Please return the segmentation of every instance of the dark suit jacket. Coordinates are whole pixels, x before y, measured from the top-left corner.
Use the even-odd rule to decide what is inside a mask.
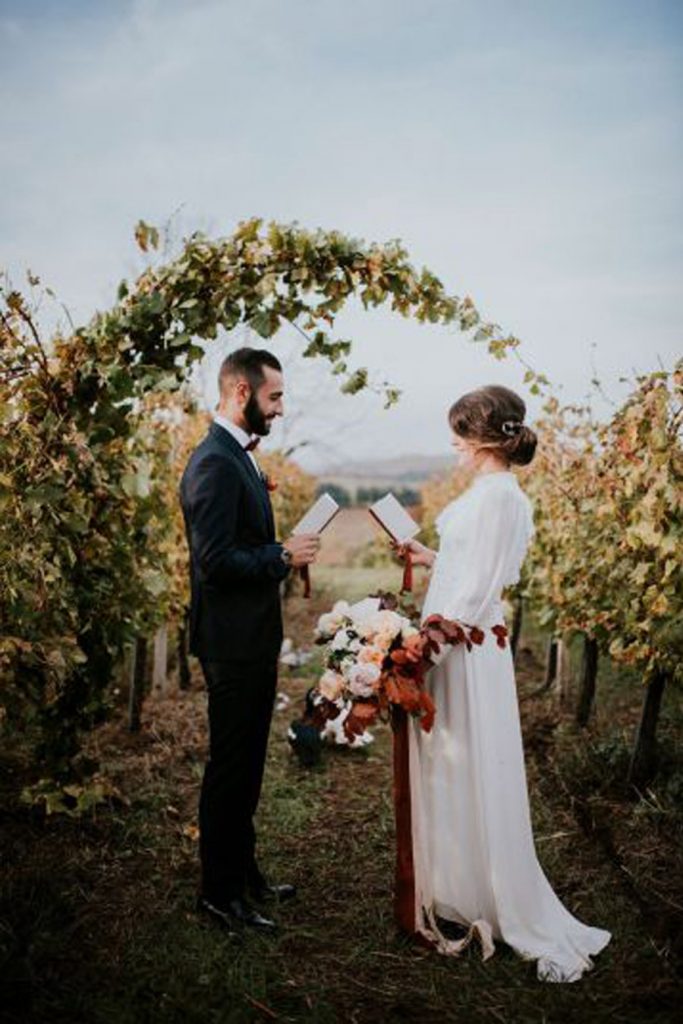
[[[220,425],[213,422],[206,437],[192,453],[181,482],[180,495],[190,553],[191,592],[190,633],[190,651],[206,661],[260,662],[277,660],[282,640],[282,623],[279,584],[289,570],[281,558],[281,545],[275,542],[274,524],[269,495],[264,481],[258,476],[248,455],[234,437]]]

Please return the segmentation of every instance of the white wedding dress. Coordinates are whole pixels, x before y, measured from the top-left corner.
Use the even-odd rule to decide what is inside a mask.
[[[469,651],[452,647],[427,678],[427,687],[436,705],[435,725],[428,735],[413,722],[410,728],[410,773],[416,922],[441,952],[458,954],[475,934],[482,943],[485,958],[494,951],[494,938],[503,940],[524,958],[537,960],[538,978],[550,981],[575,981],[592,966],[591,958],[609,942],[611,933],[582,924],[567,911],[553,891],[537,859],[532,834],[513,663],[509,647],[500,648],[489,631],[484,644]],[[480,475],[466,492],[443,510],[436,522],[441,541],[422,615],[437,614],[484,628],[503,622],[502,587],[516,582],[533,530],[531,505],[510,471]],[[458,942],[444,938],[434,915],[469,926],[468,938]]]

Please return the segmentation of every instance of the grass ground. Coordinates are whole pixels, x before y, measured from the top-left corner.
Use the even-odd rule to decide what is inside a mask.
[[[58,1024],[237,1024],[275,1020],[316,1024],[396,1022],[495,1021],[502,1024],[671,1021],[676,1018],[681,935],[681,765],[671,751],[680,731],[680,701],[667,693],[662,735],[665,756],[662,773],[642,799],[635,799],[623,788],[624,761],[640,699],[635,685],[611,673],[601,677],[596,718],[589,731],[577,735],[568,712],[547,694],[526,699],[541,679],[540,638],[531,631],[523,639],[518,672],[537,848],[547,874],[570,909],[586,921],[612,929],[615,937],[592,973],[574,986],[538,984],[533,967],[503,947],[484,965],[474,949],[456,961],[419,948],[397,934],[392,921],[393,828],[391,798],[391,738],[387,727],[377,730],[375,743],[363,751],[328,750],[320,769],[303,770],[288,750],[285,730],[317,668],[282,675],[281,688],[294,702],[274,719],[259,825],[262,859],[272,878],[297,882],[301,898],[276,912],[283,929],[274,940],[250,934],[238,943],[197,918],[193,911],[197,877],[195,809],[205,750],[205,701],[199,677],[191,691],[147,701],[141,734],[129,736],[122,713],[91,737],[91,752],[126,799],[81,821],[42,817],[18,804],[18,792],[29,768],[16,754],[6,757],[2,788],[0,947],[2,961],[1,1020]],[[338,596],[355,598],[396,582],[396,570],[341,569],[328,566],[315,569],[313,601],[290,600],[286,628],[296,641],[307,644],[315,616]]]

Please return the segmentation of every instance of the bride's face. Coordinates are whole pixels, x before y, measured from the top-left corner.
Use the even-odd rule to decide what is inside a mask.
[[[456,461],[459,468],[473,468],[478,464],[480,451],[474,443],[462,437],[455,433],[453,433],[452,445],[454,449],[456,457]]]

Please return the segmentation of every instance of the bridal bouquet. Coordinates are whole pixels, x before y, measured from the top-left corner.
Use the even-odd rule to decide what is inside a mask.
[[[397,707],[416,717],[425,731],[432,729],[435,711],[433,701],[424,688],[425,674],[435,663],[444,646],[464,645],[469,649],[484,642],[485,634],[481,629],[445,619],[438,615],[430,616],[419,628],[415,621],[416,608],[401,608],[399,600],[393,594],[382,594],[351,605],[344,601],[337,602],[331,611],[321,616],[317,624],[316,642],[325,646],[325,669],[312,695],[316,721],[319,726],[347,711],[343,724],[344,731],[350,739],[361,734],[378,718],[387,716],[392,707]],[[506,631],[502,625],[493,628],[499,645],[505,646]]]

